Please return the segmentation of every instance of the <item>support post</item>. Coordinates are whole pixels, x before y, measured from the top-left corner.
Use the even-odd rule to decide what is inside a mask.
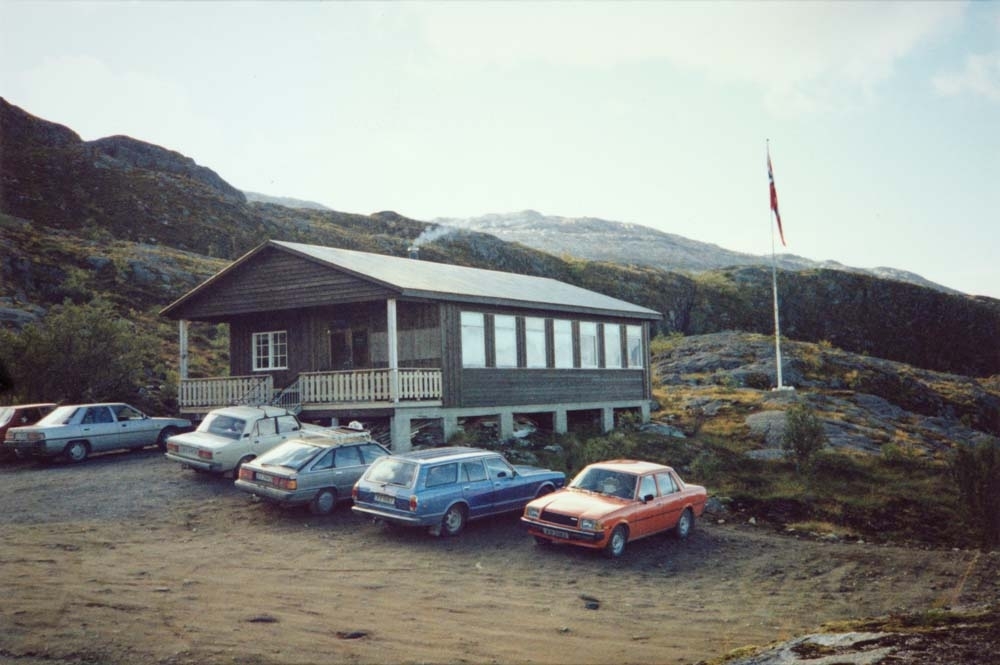
[[[179,330],[179,376],[181,380],[187,380],[189,371],[188,364],[188,341],[189,321],[181,319],[178,324]]]
[[[391,399],[393,403],[399,403],[399,388],[398,345],[397,322],[397,313],[396,300],[390,297],[387,301],[387,326],[388,348],[388,361],[390,372],[390,387]]]

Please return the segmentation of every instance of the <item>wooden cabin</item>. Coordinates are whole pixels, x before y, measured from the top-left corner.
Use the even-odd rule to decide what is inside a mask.
[[[662,317],[655,311],[556,280],[306,244],[268,240],[161,311],[180,325],[180,411],[196,418],[213,409],[238,403],[282,405],[310,420],[389,420],[394,450],[409,450],[411,422],[439,421],[447,439],[470,419],[495,418],[502,438],[513,436],[515,417],[539,419],[558,432],[565,432],[568,420],[582,413],[595,414],[605,431],[614,427],[616,412],[633,411],[648,421],[651,401],[650,323]],[[198,378],[188,376],[188,324],[193,321],[228,324],[230,333],[230,376]]]

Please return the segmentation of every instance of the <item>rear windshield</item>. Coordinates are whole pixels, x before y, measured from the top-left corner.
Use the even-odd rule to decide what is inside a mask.
[[[375,462],[369,469],[365,476],[366,481],[378,483],[384,483],[406,487],[412,486],[416,474],[417,466],[414,462],[387,457],[383,457]]]
[[[0,407],[0,426],[6,425],[10,420],[14,413],[14,409],[11,407]]]
[[[258,464],[268,466],[279,466],[299,470],[324,449],[304,442],[294,441],[288,441],[265,453],[256,460]]]
[[[205,432],[233,439],[239,439],[243,432],[246,426],[246,422],[242,419],[220,414],[209,414],[196,430],[200,432]]]
[[[39,421],[37,425],[59,425],[68,424],[79,408],[76,406],[63,406],[55,409]]]

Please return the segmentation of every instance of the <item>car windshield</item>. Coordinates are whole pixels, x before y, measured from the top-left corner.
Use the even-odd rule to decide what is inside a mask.
[[[320,452],[325,449],[305,442],[297,441],[289,441],[260,456],[255,462],[261,465],[268,466],[280,466],[296,470],[300,469]]]
[[[63,406],[57,408],[36,423],[38,425],[63,425],[69,423],[73,416],[78,410],[78,406]]]
[[[0,426],[6,425],[11,419],[14,413],[14,409],[11,407],[0,407]]]
[[[244,431],[246,426],[245,420],[222,414],[209,414],[196,430],[199,431],[233,439],[239,439]]]
[[[587,467],[576,476],[569,485],[570,488],[584,490],[624,498],[633,498],[636,484],[636,475],[611,469],[596,467]]]
[[[384,483],[408,487],[412,485],[416,474],[417,465],[413,462],[387,457],[383,457],[376,461],[370,468],[365,477],[369,482]]]

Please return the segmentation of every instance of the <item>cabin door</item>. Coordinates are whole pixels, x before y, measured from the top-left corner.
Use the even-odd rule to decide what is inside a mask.
[[[349,328],[332,328],[330,335],[330,350],[331,364],[334,371],[369,367],[369,353],[368,330],[364,328]]]

